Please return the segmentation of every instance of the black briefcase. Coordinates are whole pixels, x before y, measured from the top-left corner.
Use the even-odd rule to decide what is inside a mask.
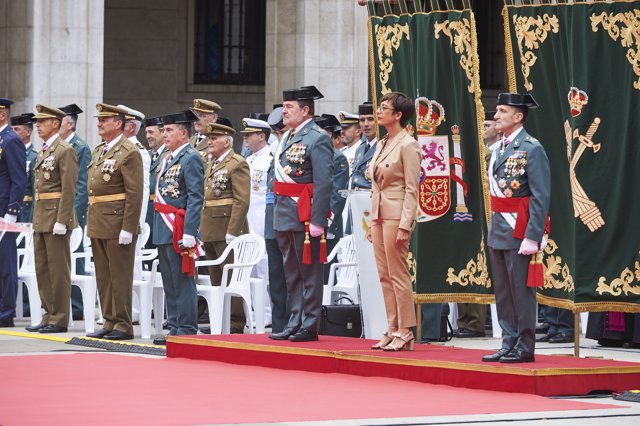
[[[352,304],[346,305],[323,305],[321,312],[320,330],[319,334],[324,335],[352,337],[362,337],[362,319],[360,309],[360,305]]]

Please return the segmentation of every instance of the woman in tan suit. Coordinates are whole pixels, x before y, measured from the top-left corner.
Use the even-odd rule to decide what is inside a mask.
[[[387,315],[388,327],[382,338],[372,349],[381,349],[390,351],[413,350],[414,337],[412,331],[416,323],[412,284],[408,268],[407,259],[410,235],[415,225],[416,218],[421,158],[419,143],[403,128],[415,112],[413,101],[403,93],[391,92],[381,98],[377,113],[378,123],[386,129],[387,135],[378,143],[378,147],[370,164],[368,172],[372,178],[372,220],[368,238],[373,243],[374,253],[383,293]]]

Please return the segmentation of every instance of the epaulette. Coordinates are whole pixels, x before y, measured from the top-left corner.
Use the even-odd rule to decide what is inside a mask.
[[[139,142],[135,142],[136,147],[139,149],[143,150],[145,149],[143,145],[138,141]]]
[[[127,138],[121,146],[122,148],[123,149],[129,152],[134,151],[134,150],[137,151],[138,149],[135,144],[128,139]]]

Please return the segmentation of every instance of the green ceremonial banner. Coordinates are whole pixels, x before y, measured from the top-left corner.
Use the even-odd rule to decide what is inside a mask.
[[[545,252],[545,285],[539,292],[539,300],[546,304],[579,311],[616,311],[640,312],[640,225],[640,199],[636,185],[640,185],[640,44],[640,1],[621,1],[527,6],[506,6],[503,10],[510,91],[531,92],[541,107],[530,111],[525,128],[544,145],[551,164],[552,176],[551,226],[550,243]]]
[[[419,201],[418,223],[412,239],[412,253],[408,261],[414,278],[417,303],[452,302],[493,303],[494,299],[485,247],[487,219],[488,184],[486,178],[483,141],[480,137],[484,114],[480,100],[476,30],[471,9],[421,12],[420,2],[413,3],[414,10],[410,14],[405,1],[400,0],[399,15],[393,14],[389,2],[384,3],[384,16],[377,16],[373,4],[369,2],[369,39],[373,101],[376,108],[381,96],[391,91],[403,92],[416,100],[417,116],[407,127],[409,131],[420,143],[423,155]]]

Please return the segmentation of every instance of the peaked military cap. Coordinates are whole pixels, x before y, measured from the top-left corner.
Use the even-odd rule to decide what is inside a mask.
[[[285,127],[283,121],[282,112],[283,108],[281,104],[275,104],[273,109],[266,120],[273,130],[281,131]]]
[[[236,133],[233,127],[217,122],[215,123],[211,123],[207,124],[204,134],[208,136],[219,136],[224,135],[231,136]]]
[[[19,125],[24,125],[33,124],[34,121],[33,117],[36,115],[32,113],[27,113],[12,117],[10,119],[10,123],[12,126]]]
[[[324,97],[320,91],[314,86],[301,86],[303,87],[293,89],[283,90],[283,101],[295,101],[316,100],[321,99]]]
[[[191,109],[199,112],[206,113],[217,113],[222,110],[222,107],[218,104],[212,101],[207,100],[203,99],[193,99],[193,106]]]
[[[180,112],[163,116],[161,118],[163,125],[178,124],[189,124],[193,122],[198,121],[198,117],[190,110],[185,110]]]
[[[521,107],[532,108],[536,108],[539,106],[533,97],[529,94],[507,93],[502,93],[498,95],[497,105],[505,105]]]
[[[339,117],[340,125],[343,127],[348,127],[355,124],[359,123],[359,115],[355,114],[352,114],[344,111],[340,111],[339,113]]]
[[[495,119],[495,111],[485,111],[485,115],[484,120],[487,121],[494,121]]]
[[[259,119],[248,118],[243,118],[242,123],[245,128],[239,132],[242,133],[271,132],[271,127],[266,121]]]
[[[127,111],[119,107],[112,105],[103,103],[99,103],[95,106],[98,113],[97,117],[109,117],[120,116],[124,117],[127,115]]]
[[[77,115],[84,112],[83,111],[83,110],[75,104],[71,104],[58,108],[61,110],[67,114],[65,115]]]
[[[160,117],[153,117],[151,118],[145,119],[144,122],[145,127],[156,126],[162,126],[163,124],[162,118]]]
[[[372,102],[368,101],[358,106],[358,114],[361,115],[373,115],[373,106]]]
[[[3,109],[9,107],[14,103],[13,100],[6,98],[0,98],[0,109]]]
[[[33,119],[37,120],[40,119],[55,119],[62,120],[66,116],[65,112],[57,108],[44,105],[40,104],[36,104],[36,115],[33,116]]]
[[[141,121],[145,119],[145,114],[143,114],[143,113],[126,106],[121,104],[120,104],[116,106],[127,111],[127,115],[126,113],[125,118],[127,120],[136,120]]]

